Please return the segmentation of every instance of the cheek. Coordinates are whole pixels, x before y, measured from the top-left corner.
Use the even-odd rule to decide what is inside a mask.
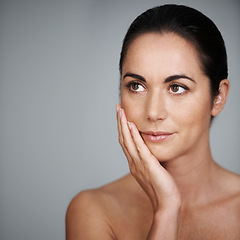
[[[178,122],[180,122],[190,130],[197,129],[202,129],[206,127],[209,127],[211,116],[211,105],[209,101],[201,100],[199,99],[198,101],[194,101],[189,103],[186,103],[177,110],[180,114],[177,114]]]
[[[142,103],[139,99],[127,96],[129,95],[127,94],[122,94],[121,97],[121,105],[125,112],[126,116],[128,120],[129,121],[134,122],[138,127],[139,118],[140,120],[143,113],[143,110],[144,108]]]

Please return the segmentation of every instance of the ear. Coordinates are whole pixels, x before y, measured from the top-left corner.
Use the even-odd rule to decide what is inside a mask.
[[[223,109],[226,102],[230,86],[229,80],[225,79],[221,81],[219,85],[219,93],[215,98],[213,104],[212,110],[211,112],[212,116],[217,116],[222,110]]]

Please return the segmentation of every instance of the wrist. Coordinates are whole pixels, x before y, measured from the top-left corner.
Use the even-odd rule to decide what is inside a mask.
[[[181,203],[179,202],[175,202],[170,204],[170,203],[160,207],[160,208],[155,210],[154,213],[154,218],[157,222],[158,220],[159,219],[163,219],[165,220],[170,219],[174,221],[176,220],[178,221],[180,217],[181,209]]]
[[[181,205],[174,205],[168,207],[162,208],[156,211],[155,211],[151,228],[147,239],[149,240],[156,239],[177,239],[178,230],[180,222]]]
[[[158,214],[158,213],[162,214],[164,213],[169,214],[173,213],[173,214],[177,212],[180,212],[181,206],[181,199],[179,198],[176,198],[172,199],[166,199],[168,200],[163,202],[158,203],[157,207],[154,210],[154,214]]]
[[[158,209],[154,212],[154,216],[158,217],[159,216],[175,216],[180,214],[181,210],[181,205],[170,205],[172,206],[163,207],[165,208]]]

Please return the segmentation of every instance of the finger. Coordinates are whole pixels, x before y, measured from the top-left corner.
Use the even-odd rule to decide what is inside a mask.
[[[156,162],[158,162],[157,160],[152,154],[149,149],[146,145],[141,136],[135,124],[131,122],[129,124],[131,127],[131,135],[138,153],[138,154],[140,157],[141,161],[150,162],[150,161],[152,162],[154,158],[155,163]]]
[[[119,142],[128,161],[129,166],[131,165],[132,167],[133,161],[132,163],[132,158],[125,147],[123,141],[122,131],[121,122],[120,123],[121,119],[121,105],[119,104],[118,103],[116,107],[117,115],[117,122],[118,130],[119,138]]]
[[[129,128],[128,121],[127,121],[125,113],[123,109],[121,109],[120,125],[121,127],[123,140],[123,144],[126,149],[130,155],[133,159],[135,161],[139,160],[138,153]]]
[[[135,164],[132,157],[131,156],[128,152],[127,149],[123,146],[122,148],[125,155],[127,159],[130,170],[134,168],[135,168]]]
[[[118,134],[119,142],[122,147],[123,140],[121,126],[120,121],[121,109],[121,105],[119,104],[116,105],[117,120]]]

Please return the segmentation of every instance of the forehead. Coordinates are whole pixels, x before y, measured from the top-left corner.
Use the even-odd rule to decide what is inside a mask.
[[[130,45],[126,57],[123,63],[123,67],[122,72],[132,71],[134,72],[136,71],[144,75],[157,75],[161,74],[164,78],[165,75],[173,74],[186,73],[196,78],[197,75],[204,75],[202,69],[201,65],[196,48],[189,42],[183,38],[175,34],[171,33],[160,34],[158,33],[149,33],[138,36]]]

